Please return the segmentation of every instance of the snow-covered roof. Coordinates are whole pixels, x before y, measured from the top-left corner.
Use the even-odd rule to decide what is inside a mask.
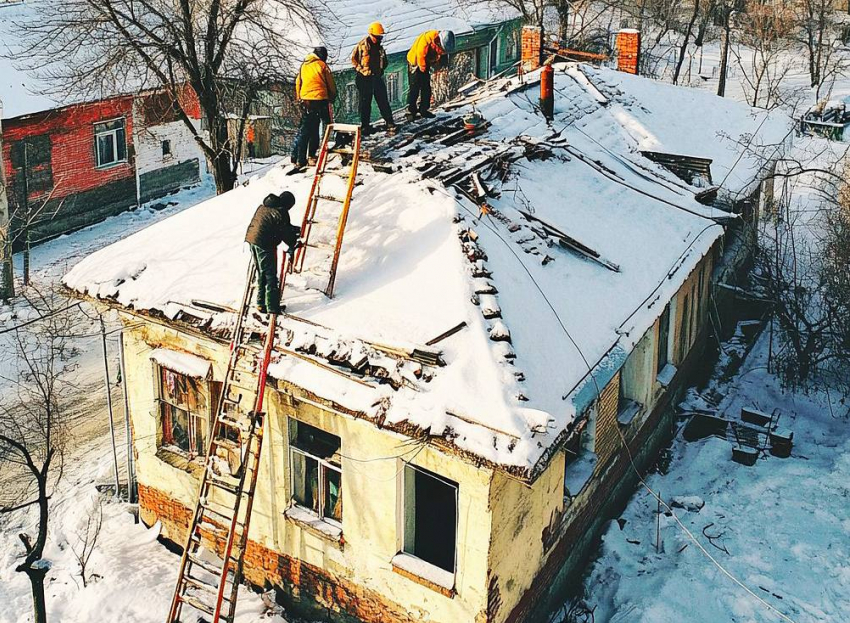
[[[448,124],[475,108],[490,124],[480,138],[464,140],[420,139],[391,153],[397,172],[385,173],[364,162],[349,217],[333,301],[309,287],[304,276],[291,277],[285,295],[284,341],[271,374],[401,432],[422,431],[459,450],[523,476],[536,474],[580,411],[593,399],[594,385],[606,383],[724,229],[712,219],[729,215],[695,201],[697,191],[639,153],[653,135],[664,150],[675,151],[661,130],[675,115],[690,116],[692,125],[712,122],[717,99],[700,93],[688,108],[653,110],[647,100],[666,102],[661,96],[613,104],[593,85],[614,83],[620,76],[572,64],[558,67],[555,80],[557,92],[554,121],[548,125],[534,108],[535,88],[501,80],[452,105],[441,118]],[[65,284],[79,293],[113,301],[125,307],[176,319],[197,300],[237,307],[249,254],[242,236],[256,206],[268,192],[288,189],[297,196],[297,220],[313,180],[307,176],[287,176],[275,167],[247,185],[193,207],[86,258],[65,277]],[[476,166],[490,194],[491,213],[479,218],[478,206],[458,190],[441,183]],[[392,357],[394,352],[410,352],[462,322],[466,327],[436,345],[446,366],[430,366]],[[746,106],[728,107],[724,125],[753,131],[758,123]],[[368,373],[352,381],[332,365],[317,366],[311,359],[357,368]],[[210,314],[207,331],[233,319],[229,314]],[[640,108],[642,135],[636,139],[630,118]],[[639,86],[642,94],[668,88],[647,80]],[[582,253],[557,243],[568,239],[592,251]],[[704,147],[698,134],[690,146],[701,156]]]

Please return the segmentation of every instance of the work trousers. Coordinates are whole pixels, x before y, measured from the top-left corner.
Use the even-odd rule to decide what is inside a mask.
[[[364,76],[358,72],[356,75],[356,86],[358,91],[359,101],[360,122],[361,128],[367,128],[371,125],[372,109],[372,98],[374,97],[379,109],[381,115],[385,122],[389,125],[393,124],[393,119],[392,110],[390,106],[385,82],[383,76]]]
[[[408,111],[412,114],[427,112],[430,108],[432,93],[430,75],[430,69],[423,72],[419,67],[409,66],[408,74],[409,82],[408,105]]]
[[[320,143],[319,127],[322,122],[326,126],[330,123],[329,100],[303,100],[301,103],[302,115],[297,136],[293,145],[292,158],[298,165],[307,165],[308,152],[311,157],[315,157]]]
[[[251,244],[252,257],[255,263],[257,284],[256,293],[256,302],[259,307],[264,307],[270,311],[278,310],[280,306],[280,292],[276,266],[277,255],[276,248],[267,249]]]

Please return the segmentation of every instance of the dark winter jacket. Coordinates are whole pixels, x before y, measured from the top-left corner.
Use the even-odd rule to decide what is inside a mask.
[[[299,236],[300,228],[293,226],[287,209],[271,207],[261,204],[257,209],[248,227],[245,238],[247,242],[264,249],[274,249],[283,241],[291,248]]]
[[[372,40],[371,36],[367,36],[357,44],[353,51],[351,58],[352,65],[359,74],[366,76],[382,76],[387,65],[387,57],[383,46],[379,43]]]

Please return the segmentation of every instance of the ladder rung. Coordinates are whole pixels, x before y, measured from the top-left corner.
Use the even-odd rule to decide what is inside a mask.
[[[327,150],[331,153],[341,154],[348,155],[353,155],[357,152],[351,148],[347,147],[339,147]]]
[[[209,592],[217,595],[218,591],[218,587],[217,586],[190,576],[185,574],[182,579],[189,585],[200,590]],[[223,598],[229,602],[230,600],[228,596],[224,594]]]
[[[338,225],[338,221],[318,220],[311,219],[308,222],[314,225]]]
[[[344,170],[342,169],[338,169],[326,170],[321,173],[321,175],[331,175],[345,179],[350,179],[351,175],[351,169],[349,168]]]
[[[243,422],[223,414],[220,414],[218,418],[219,423],[241,430],[243,426],[250,426],[250,421]]]
[[[216,487],[229,492],[234,495],[239,495],[239,487],[231,484],[218,478],[210,475],[207,479],[208,483]]]
[[[360,126],[355,124],[337,123],[333,123],[331,126],[331,131],[346,134],[356,135],[360,130]]]
[[[214,515],[228,523],[232,521],[233,517],[232,515],[228,515],[218,510],[214,509],[207,505],[202,505],[204,512],[204,519],[206,519],[206,515],[210,514]]]
[[[196,609],[209,615],[214,615],[215,609],[202,601],[193,597],[186,595],[180,595],[180,599],[185,603]]]
[[[340,203],[344,203],[345,199],[330,195],[326,195],[318,193],[315,195],[319,199]]]
[[[236,451],[241,453],[241,445],[238,443],[225,438],[214,438],[214,442],[217,446]]]
[[[212,562],[202,559],[191,554],[190,553],[187,557],[192,564],[200,567],[213,575],[220,576],[222,571],[222,567],[217,565]],[[231,572],[230,568],[227,572]]]

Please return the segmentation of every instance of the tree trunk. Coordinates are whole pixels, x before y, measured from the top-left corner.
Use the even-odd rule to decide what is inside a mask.
[[[717,95],[723,97],[725,96],[726,84],[731,33],[731,11],[727,11],[725,17],[723,46],[722,48],[720,72]]]
[[[208,115],[210,131],[210,145],[214,152],[211,163],[212,171],[215,181],[217,194],[221,194],[230,190],[235,186],[236,176],[229,142],[227,119],[218,117],[210,119]]]
[[[700,3],[699,0],[695,0],[693,13],[687,28],[682,45],[679,52],[679,56],[673,77],[673,84],[678,84],[678,80],[686,53],[689,42],[694,25],[698,16]]]
[[[570,4],[568,0],[558,0],[556,7],[559,23],[559,39],[563,42],[568,41],[569,33]]]
[[[47,623],[47,618],[45,597],[44,590],[44,580],[47,573],[47,569],[34,569],[30,567],[24,571],[30,579],[33,601],[34,623]]]

